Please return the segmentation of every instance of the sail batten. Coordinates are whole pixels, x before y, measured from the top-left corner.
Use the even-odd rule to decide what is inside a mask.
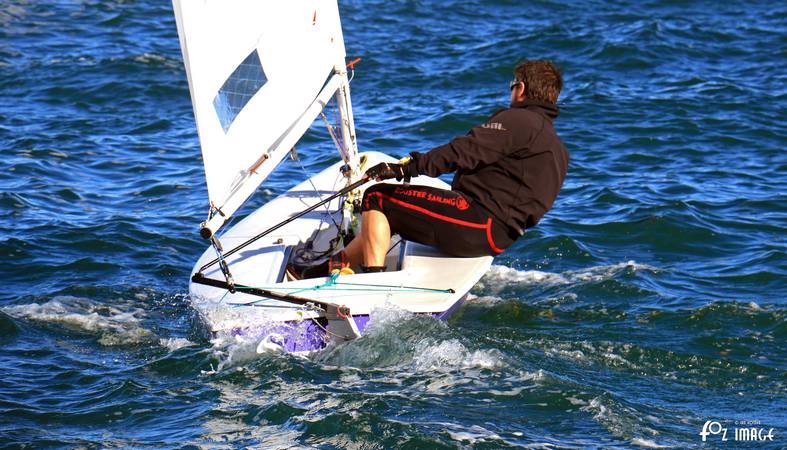
[[[210,203],[228,219],[267,177],[281,158],[275,153],[283,142],[296,142],[308,128],[298,124],[315,119],[306,117],[335,69],[344,66],[345,52],[337,4],[329,0],[268,1],[250,0],[173,0],[173,4],[202,152]]]

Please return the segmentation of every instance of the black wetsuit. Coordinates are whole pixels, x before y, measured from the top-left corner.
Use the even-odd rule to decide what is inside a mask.
[[[375,209],[385,213],[393,233],[398,233],[405,239],[432,245],[449,254],[460,256],[498,255],[529,228],[533,227],[551,207],[560,190],[567,171],[569,155],[553,128],[553,120],[558,116],[558,108],[550,103],[528,100],[496,113],[483,124],[472,128],[469,133],[423,154],[412,153],[417,173],[434,177],[456,171],[450,191],[417,185],[378,184],[367,189],[363,203],[363,210]]]

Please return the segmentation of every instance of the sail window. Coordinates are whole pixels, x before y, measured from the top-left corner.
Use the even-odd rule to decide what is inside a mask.
[[[267,81],[256,48],[244,59],[223,84],[214,99],[213,104],[225,134],[240,112]]]

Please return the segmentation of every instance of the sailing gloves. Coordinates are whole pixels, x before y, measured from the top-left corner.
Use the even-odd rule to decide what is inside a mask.
[[[408,184],[411,178],[411,177],[418,176],[417,166],[410,156],[401,160],[397,163],[379,163],[366,171],[366,176],[372,179],[379,181],[395,178],[398,181],[404,180]]]
[[[397,163],[381,163],[374,166],[366,171],[366,175],[370,178],[380,181],[395,178],[399,181],[405,178],[405,166]]]

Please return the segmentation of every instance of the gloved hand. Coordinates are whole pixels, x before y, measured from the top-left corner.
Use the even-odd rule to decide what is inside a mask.
[[[401,181],[406,175],[405,169],[403,164],[393,163],[379,163],[366,171],[366,176],[373,179],[380,181],[394,178],[398,181]]]
[[[414,157],[418,156],[415,152],[412,155],[401,159],[398,163],[380,163],[367,170],[365,175],[369,178],[375,179],[378,181],[394,178],[398,181],[404,180],[408,184],[411,178],[419,175]]]

